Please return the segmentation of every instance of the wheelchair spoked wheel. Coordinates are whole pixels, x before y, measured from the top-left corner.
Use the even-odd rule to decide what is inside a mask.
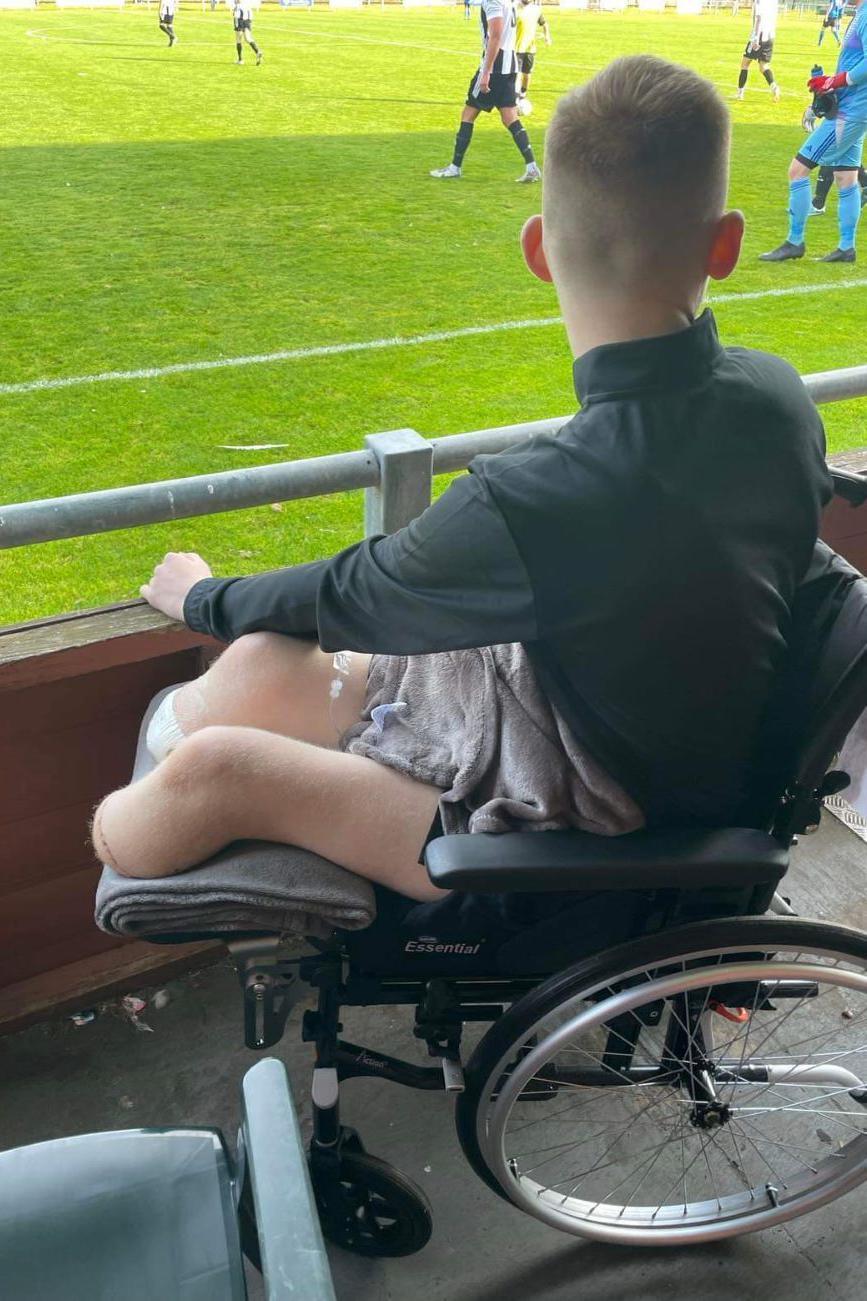
[[[867,1179],[867,935],[832,925],[795,919],[736,918],[692,925],[617,947],[558,974],[512,1006],[481,1041],[466,1068],[467,1088],[457,1103],[458,1132],[465,1153],[481,1178],[515,1205],[554,1227],[575,1234],[624,1245],[677,1245],[718,1240],[776,1225],[830,1202]],[[540,1083],[557,1089],[557,1097],[540,1106]]]
[[[417,1186],[389,1164],[364,1152],[344,1148],[341,1153],[337,1184],[319,1179],[314,1165],[311,1172],[323,1234],[330,1241],[356,1254],[373,1257],[397,1257],[412,1254],[425,1246],[431,1235],[433,1223],[429,1203]]]

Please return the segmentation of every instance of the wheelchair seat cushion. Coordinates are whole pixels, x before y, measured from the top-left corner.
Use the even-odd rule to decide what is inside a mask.
[[[265,932],[326,938],[337,928],[349,930],[369,926],[376,914],[373,888],[367,880],[318,855],[296,847],[261,841],[243,841],[230,845],[200,865],[184,873],[166,878],[126,878],[105,866],[97,889],[95,915],[97,925],[109,934],[155,939]],[[169,688],[153,699],[140,728],[133,781],[141,779],[155,764],[144,743],[148,722]]]

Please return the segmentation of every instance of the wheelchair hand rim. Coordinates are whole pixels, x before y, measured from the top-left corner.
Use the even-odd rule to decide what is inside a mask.
[[[509,1200],[542,1221],[573,1234],[621,1244],[665,1246],[707,1242],[768,1228],[825,1205],[861,1183],[867,1173],[867,1133],[850,1142],[846,1155],[835,1160],[835,1177],[810,1190],[808,1178],[790,1179],[784,1197],[766,1195],[764,1207],[743,1200],[746,1195],[691,1203],[689,1215],[683,1215],[684,1203],[676,1203],[682,1213],[661,1215],[658,1208],[634,1208],[628,1217],[603,1210],[588,1220],[566,1208],[566,1198],[555,1196],[536,1182],[511,1170],[505,1145],[507,1120],[520,1091],[568,1040],[654,999],[670,997],[712,984],[716,987],[765,979],[811,981],[867,995],[867,974],[813,964],[755,961],[693,968],[624,990],[587,1008],[585,1000],[593,989],[584,989],[563,1006],[580,1005],[581,1010],[570,1014],[564,1024],[527,1053],[508,1075],[491,1110],[486,1132],[478,1134],[485,1160]],[[591,1206],[573,1199],[579,1212]],[[505,1056],[498,1067],[502,1073],[509,1064]],[[748,941],[729,951],[745,948]],[[608,980],[600,988],[610,988]]]

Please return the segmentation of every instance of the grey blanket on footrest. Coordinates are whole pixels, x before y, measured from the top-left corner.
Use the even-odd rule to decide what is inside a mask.
[[[375,898],[370,882],[311,852],[296,847],[261,841],[245,841],[232,844],[199,866],[172,877],[149,879],[123,877],[105,865],[96,893],[95,920],[106,933],[138,938],[192,934],[227,934],[260,931],[325,938],[335,929],[359,929],[371,924],[376,915]],[[133,780],[140,780],[154,765],[143,743],[151,716],[169,688],[157,695],[146,713],[139,736]]]
[[[325,938],[335,929],[357,929],[369,925],[375,918],[374,894],[369,882],[318,856],[297,848],[261,841],[249,841],[233,844],[200,866],[176,876],[152,879],[127,879],[105,866],[96,892],[96,924],[107,933],[144,938],[153,935],[263,931]]]

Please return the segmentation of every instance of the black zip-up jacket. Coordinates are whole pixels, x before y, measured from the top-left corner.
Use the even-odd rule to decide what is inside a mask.
[[[749,760],[773,675],[785,649],[792,598],[814,551],[821,511],[831,494],[821,420],[796,371],[775,356],[720,345],[710,311],[681,333],[598,347],[576,361],[573,378],[583,409],[554,436],[538,437],[500,454],[480,456],[421,517],[394,535],[368,538],[331,558],[247,578],[201,580],[188,594],[183,615],[190,627],[228,641],[258,629],[316,638],[324,650],[417,654],[515,641],[524,643],[538,680],[577,738],[638,801],[651,825],[711,825],[734,817],[750,780]]]

